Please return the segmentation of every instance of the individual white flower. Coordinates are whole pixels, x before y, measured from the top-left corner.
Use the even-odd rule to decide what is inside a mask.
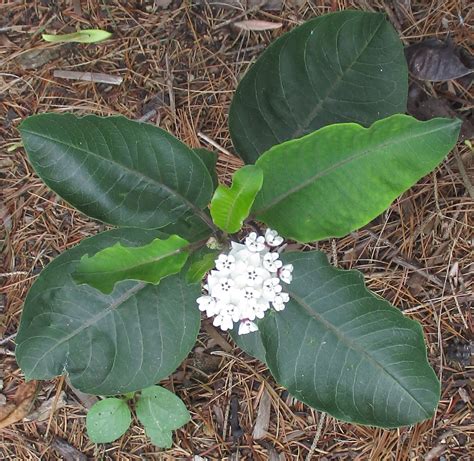
[[[231,272],[235,265],[235,257],[232,255],[220,254],[218,258],[218,259],[215,260],[216,267],[218,271],[219,271],[223,274],[228,274]]]
[[[282,244],[284,240],[281,236],[278,235],[277,231],[267,228],[265,234],[265,240],[266,242],[269,246],[274,247],[278,246]]]
[[[237,274],[235,279],[237,284],[241,287],[248,286],[252,287],[257,286],[261,286],[264,281],[265,280],[270,277],[270,273],[262,267],[254,266],[247,266],[243,272]]]
[[[235,311],[235,307],[231,304],[226,304],[221,310],[218,315],[216,315],[213,321],[213,326],[218,326],[224,331],[226,331],[233,328],[233,322],[234,324],[233,318]]]
[[[262,291],[262,295],[265,300],[269,301],[273,301],[276,295],[277,294],[282,291],[282,288],[280,284],[280,279],[275,277],[266,280],[263,282]]]
[[[238,333],[240,335],[246,334],[257,331],[258,329],[257,325],[253,322],[247,319],[240,322]]]
[[[254,311],[257,318],[261,319],[264,317],[266,310],[268,310],[270,307],[269,302],[265,301],[259,301],[254,307]]]
[[[279,258],[279,254],[276,252],[268,252],[264,255],[263,260],[263,265],[265,269],[272,273],[277,272],[279,268],[281,268],[283,264],[283,263]]]
[[[255,252],[259,252],[264,250],[265,248],[265,237],[261,236],[257,236],[257,232],[251,232],[247,238],[245,240],[245,244],[250,251]]]
[[[219,311],[218,307],[216,310],[216,300],[210,296],[202,296],[196,299],[199,306],[199,310],[201,311],[205,311],[208,317],[215,315],[219,312]]]
[[[230,300],[231,295],[233,291],[231,291],[235,284],[235,282],[233,279],[226,277],[220,277],[215,285],[211,287],[210,283],[210,295],[221,300]]]
[[[293,265],[291,264],[287,264],[281,268],[278,274],[280,278],[283,282],[288,284],[292,282],[292,277]]]
[[[272,302],[273,308],[277,311],[282,311],[285,307],[285,303],[289,302],[289,297],[288,293],[282,292],[277,294]]]

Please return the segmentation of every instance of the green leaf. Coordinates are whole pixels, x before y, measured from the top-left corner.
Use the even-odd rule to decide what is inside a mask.
[[[96,43],[107,39],[111,37],[112,33],[104,30],[96,29],[85,29],[77,32],[68,34],[57,35],[41,34],[44,41],[55,43],[75,42],[82,43]]]
[[[172,435],[172,431],[163,431],[159,429],[148,427],[145,432],[155,446],[162,448],[171,448],[173,443]]]
[[[258,192],[261,188],[263,183],[263,173],[257,166],[251,165],[247,165],[236,171],[233,176],[232,186],[230,188],[224,185],[219,185],[215,192],[210,205],[210,211],[214,222],[218,227],[226,232],[234,233],[240,230],[244,220],[249,214],[253,203]]]
[[[190,419],[189,413],[181,399],[171,392],[164,388],[159,386],[153,386],[143,390],[136,406],[136,413],[138,418],[145,428],[147,434],[151,439],[154,444],[160,447],[169,448],[172,443],[171,431],[177,429],[187,423]]]
[[[344,122],[356,122],[367,127],[377,120],[393,114],[406,112],[408,72],[402,44],[397,33],[386,19],[384,14],[358,11],[344,11],[322,16],[309,21],[287,33],[271,44],[250,69],[239,84],[230,109],[229,122],[232,139],[238,154],[246,163],[252,163],[264,152],[274,145],[312,132],[326,125]]]
[[[193,253],[189,259],[189,268],[186,274],[186,280],[190,283],[197,283],[201,281],[206,273],[212,269],[215,265],[215,260],[218,256],[221,250],[215,249],[211,249],[207,247],[204,247]]]
[[[127,404],[124,400],[116,398],[107,398],[94,404],[87,413],[86,424],[88,435],[91,441],[95,443],[106,443],[113,442],[124,434],[131,424],[131,413]]]
[[[202,160],[205,164],[212,179],[213,183],[214,189],[218,186],[218,179],[216,167],[218,156],[215,152],[209,150],[204,148],[195,148],[194,151]]]
[[[162,278],[180,272],[188,257],[189,242],[176,235],[172,235],[165,240],[158,238],[143,246],[137,247],[127,247],[118,242],[113,246],[100,251],[91,257],[84,254],[73,276],[77,283],[85,283],[105,293],[111,293],[116,283],[125,280],[134,280],[158,284]]]
[[[21,135],[31,163],[44,182],[69,203],[87,215],[113,225],[146,228],[156,228],[165,226],[190,213],[199,217],[212,228],[214,227],[208,216],[202,209],[208,206],[213,191],[212,180],[204,163],[192,150],[165,131],[150,124],[132,121],[122,117],[99,117],[92,115],[79,118],[71,114],[43,114],[27,118],[20,126]]]
[[[264,172],[264,184],[255,201],[252,214],[285,237],[302,242],[307,242],[342,236],[363,226],[385,210],[395,198],[436,167],[455,144],[460,128],[460,121],[440,118],[422,122],[405,115],[395,115],[375,123],[368,129],[356,124],[340,124],[328,126],[302,138],[273,147],[258,160],[257,164]]]
[[[185,280],[183,273],[165,277],[158,286],[131,281],[120,282],[109,296],[87,285],[77,285],[71,277],[84,254],[92,255],[119,242],[127,246],[142,246],[156,238],[167,237],[159,231],[124,228],[102,233],[85,240],[75,247],[62,254],[46,267],[32,287],[26,298],[17,339],[16,358],[27,379],[49,379],[68,372],[72,385],[86,393],[102,395],[122,394],[142,389],[153,384],[166,377],[178,367],[195,344],[200,325],[200,314],[195,301],[201,294],[200,284],[189,285]]]
[[[277,382],[288,389],[291,394],[302,402],[345,421],[382,427],[396,427],[413,424],[431,417],[437,406],[440,393],[439,381],[427,360],[422,330],[418,323],[405,317],[399,310],[366,289],[362,273],[336,269],[329,264],[325,255],[317,251],[284,254],[282,260],[294,265],[293,280],[286,290],[290,296],[290,300],[282,312],[271,311],[258,323],[266,355],[266,362]]]

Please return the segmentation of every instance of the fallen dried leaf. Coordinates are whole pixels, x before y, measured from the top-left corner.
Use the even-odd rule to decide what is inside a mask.
[[[266,389],[264,389],[261,396],[259,404],[257,416],[256,421],[253,432],[253,438],[256,440],[263,438],[267,435],[267,431],[269,426],[271,405],[271,399],[269,394]]]
[[[24,421],[44,421],[48,419],[50,415],[55,399],[55,395],[49,399],[43,402],[38,409],[28,414]],[[62,391],[58,399],[54,409],[56,411],[62,408],[66,405],[66,392]]]
[[[40,49],[32,49],[25,52],[18,56],[17,61],[24,69],[37,69],[41,67],[51,61],[59,57],[61,53],[58,48],[44,48]]]
[[[405,48],[405,54],[410,72],[414,77],[422,80],[435,81],[443,81],[455,79],[471,74],[474,70],[469,68],[464,65],[459,56],[457,51],[450,41],[445,42],[435,39],[429,39],[422,42],[411,45]]]
[[[2,407],[0,407],[0,429],[15,423],[23,419],[30,412],[37,393],[38,385],[38,381],[31,381],[21,384],[18,388],[12,402],[8,403]]]
[[[420,120],[426,120],[437,117],[460,118],[463,122],[460,135],[460,140],[467,139],[471,139],[474,135],[474,124],[472,120],[472,115],[462,113],[454,110],[450,105],[446,99],[441,99],[431,96],[427,96],[420,88],[414,87],[410,89],[408,104],[408,113]]]
[[[80,452],[64,440],[56,436],[52,443],[52,448],[58,452],[62,457],[66,461],[87,461],[87,456]]]
[[[243,21],[239,21],[232,24],[236,27],[241,30],[248,31],[261,31],[272,30],[277,29],[282,27],[282,23],[276,23],[260,20],[245,20]]]

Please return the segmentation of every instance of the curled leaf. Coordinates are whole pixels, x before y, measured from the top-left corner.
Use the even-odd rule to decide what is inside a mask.
[[[188,242],[177,235],[172,235],[165,240],[158,238],[143,246],[137,247],[130,247],[117,243],[113,246],[102,250],[92,256],[84,255],[81,260],[73,276],[77,283],[90,285],[104,293],[111,293],[116,283],[125,280],[134,280],[158,284],[162,278],[179,272],[186,261],[188,256],[186,249]]]
[[[68,42],[87,43],[95,43],[103,41],[111,37],[112,33],[104,30],[96,29],[86,29],[74,33],[58,35],[42,34],[43,40],[54,43],[64,43]]]
[[[20,421],[28,415],[35,399],[38,387],[38,382],[34,380],[21,384],[18,388],[13,399],[13,402],[9,402],[0,408],[0,429]]]
[[[231,188],[224,185],[219,185],[215,192],[210,205],[210,210],[213,221],[218,227],[226,232],[233,233],[238,231],[242,227],[244,219],[248,216],[253,203],[257,194],[261,188],[263,183],[263,173],[261,169],[254,165],[246,165],[235,172],[233,176]]]
[[[422,42],[411,45],[405,49],[405,55],[407,60],[410,73],[415,77],[422,80],[435,81],[445,81],[459,78],[471,74],[474,70],[465,66],[458,55],[456,50],[450,41],[445,42],[435,39],[429,39]]]

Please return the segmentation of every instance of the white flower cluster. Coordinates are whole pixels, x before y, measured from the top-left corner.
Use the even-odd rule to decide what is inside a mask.
[[[264,236],[259,236],[254,232],[250,233],[243,244],[232,242],[230,252],[221,254],[216,261],[216,269],[211,271],[204,286],[207,293],[197,299],[200,311],[205,311],[208,317],[215,316],[213,324],[225,331],[232,329],[235,323],[239,322],[238,334],[244,334],[259,330],[253,320],[263,318],[265,313],[271,306],[277,311],[282,311],[289,300],[289,295],[283,291],[281,282],[288,284],[292,281],[293,265],[283,265],[278,252],[274,250],[283,243],[283,239],[275,230],[267,229]]]

